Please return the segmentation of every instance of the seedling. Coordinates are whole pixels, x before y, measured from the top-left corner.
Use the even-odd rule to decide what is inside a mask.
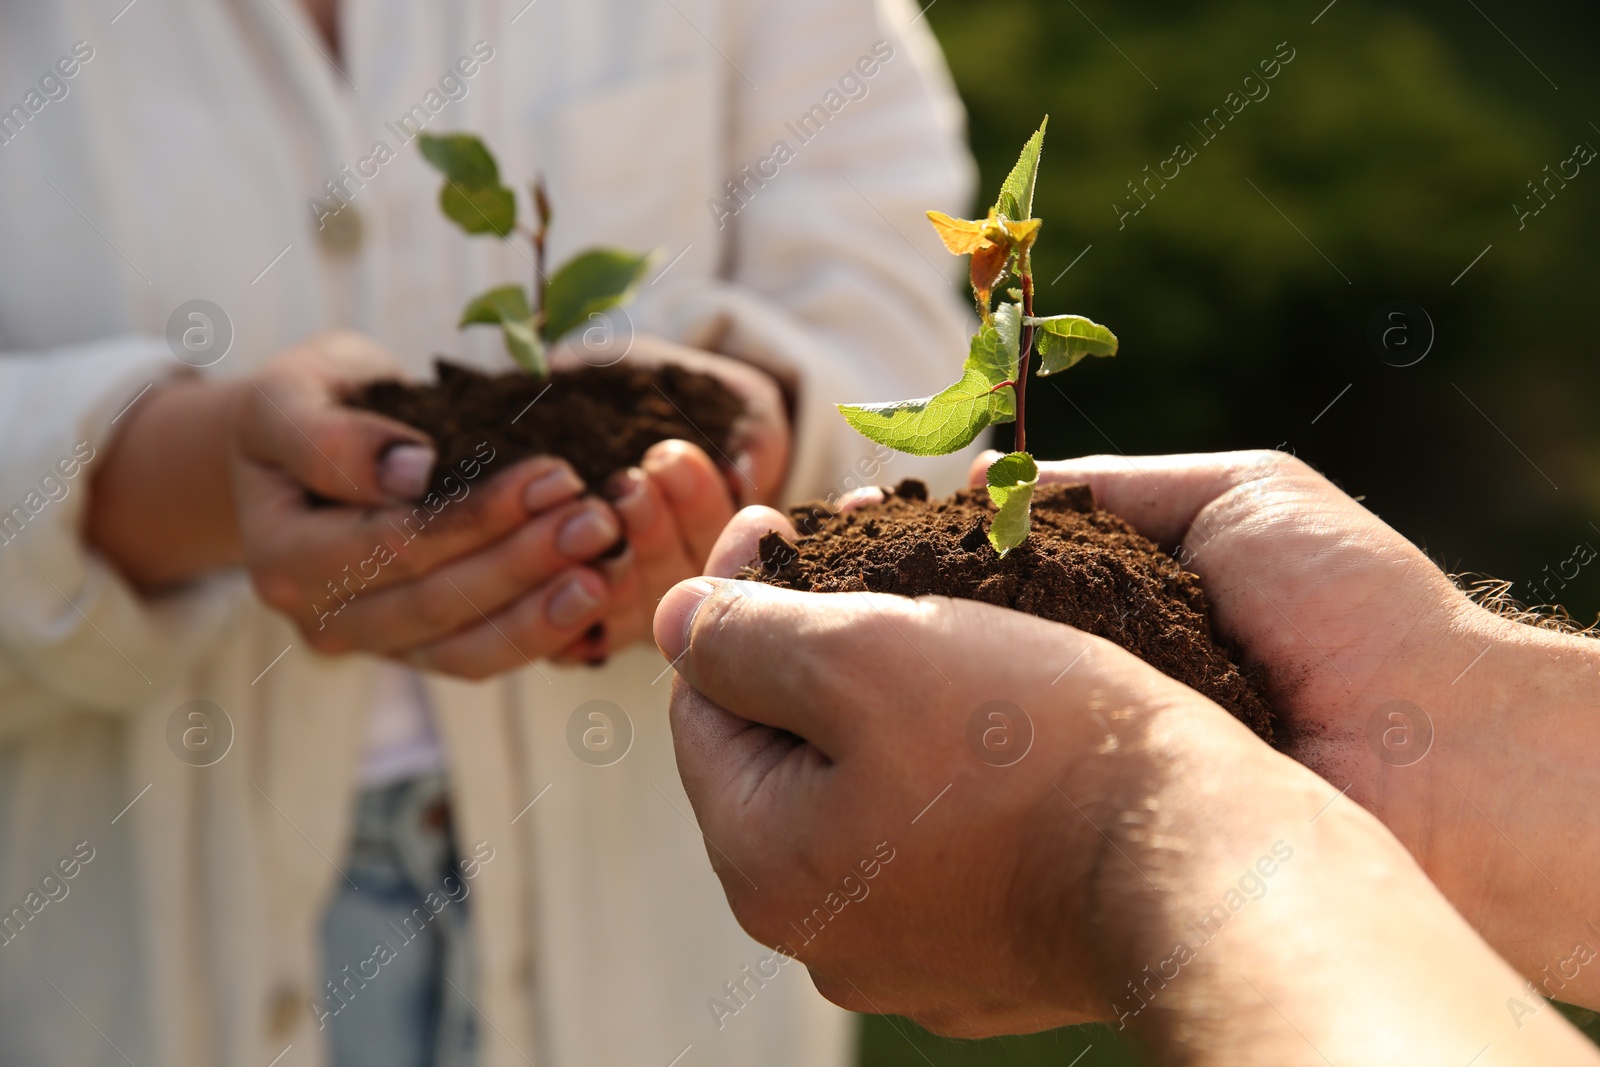
[[[458,327],[480,324],[499,325],[510,355],[530,374],[541,378],[549,376],[548,348],[596,316],[626,303],[656,258],[656,253],[639,254],[608,248],[592,248],[573,256],[551,275],[546,274],[546,243],[552,214],[543,180],[536,180],[530,188],[535,220],[533,228],[518,222],[515,193],[501,182],[497,161],[478,136],[461,133],[434,135],[423,133],[417,138],[424,157],[446,177],[438,198],[442,213],[470,235],[492,234],[506,240],[525,238],[532,244],[534,269],[533,298],[522,285],[510,284],[488,290],[468,302]]]
[[[1044,377],[1067,369],[1089,356],[1115,356],[1119,342],[1111,331],[1079,315],[1035,317],[1031,253],[1043,222],[1032,216],[1033,197],[1048,117],[1027,143],[985,220],[956,219],[935,210],[926,213],[951,254],[970,256],[970,280],[981,324],[973,338],[960,380],[934,396],[908,401],[838,407],[851,426],[869,439],[910,455],[945,455],[964,448],[989,426],[1016,422],[1015,451],[994,462],[987,470],[988,491],[997,508],[988,537],[1002,558],[1028,536],[1031,501],[1039,477],[1036,461],[1026,450],[1026,388],[1034,351],[1040,356],[1037,374]],[[993,307],[995,290],[1013,275],[1021,287],[1004,290],[1011,299]]]

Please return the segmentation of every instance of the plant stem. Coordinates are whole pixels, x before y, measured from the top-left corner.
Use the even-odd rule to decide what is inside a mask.
[[[1035,327],[1025,322],[1034,315],[1034,290],[1031,269],[1031,256],[1025,255],[1019,263],[1019,270],[1022,284],[1024,324],[1021,331],[1019,350],[1019,363],[1015,388],[1016,404],[1016,423],[1014,452],[1026,452],[1026,390],[1030,373]]]
[[[545,234],[542,226],[533,236],[532,240],[535,259],[535,277],[534,281],[535,303],[535,314],[542,317],[545,305],[546,289],[546,257]]]
[[[535,297],[535,315],[539,322],[539,329],[542,335],[547,283],[546,256],[546,241],[552,216],[549,200],[542,174],[533,181],[531,190],[537,224],[532,236],[535,259],[535,276],[533,288]]]

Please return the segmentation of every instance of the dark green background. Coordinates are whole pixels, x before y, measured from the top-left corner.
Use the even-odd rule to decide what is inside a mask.
[[[1318,467],[1451,570],[1501,577],[1521,601],[1545,601],[1531,584],[1553,574],[1583,541],[1599,547],[1600,445],[1593,315],[1600,218],[1600,160],[1588,166],[1520,231],[1512,205],[1581,141],[1600,147],[1600,73],[1594,59],[1600,8],[1543,0],[1338,1],[1313,24],[1327,0],[1111,3],[1106,0],[936,0],[925,16],[942,41],[965,102],[988,201],[1043,113],[1052,117],[1034,213],[1047,220],[1036,255],[1040,313],[1083,313],[1115,329],[1123,344],[1118,359],[1090,361],[1030,393],[1030,446],[1041,457],[1284,446]],[[943,1042],[899,1020],[868,1019],[862,1060],[871,1067],[1066,1064],[1092,1043],[1077,1067],[1138,1063],[1102,1028],[980,1043]],[[1367,345],[1368,322],[1378,308],[1397,299],[1423,306],[1437,331],[1430,355],[1412,368],[1386,366]],[[1285,41],[1297,52],[1262,101],[1250,104],[1208,145],[1192,129]],[[1184,140],[1199,156],[1121,231],[1112,204]],[[1584,624],[1600,614],[1600,562],[1550,591]],[[1494,246],[1456,285],[1451,283],[1490,244]],[[1089,245],[1076,267],[1050,284]]]

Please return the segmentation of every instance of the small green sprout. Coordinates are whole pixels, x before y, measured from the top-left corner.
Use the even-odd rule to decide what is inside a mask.
[[[509,283],[476,296],[465,308],[458,326],[484,324],[500,326],[510,355],[530,374],[542,378],[549,375],[548,348],[595,316],[626,303],[655,261],[657,253],[637,254],[610,248],[593,248],[575,255],[551,275],[546,274],[546,242],[551,219],[549,200],[541,179],[530,187],[537,227],[519,224],[514,190],[502,184],[497,162],[479,137],[462,133],[435,135],[423,133],[417,138],[424,157],[446,177],[438,198],[442,213],[470,235],[492,234],[500,238],[525,237],[533,244],[535,278],[532,301],[523,286]]]
[[[931,210],[928,216],[950,253],[970,256],[970,279],[981,323],[975,335],[959,381],[936,395],[918,400],[838,407],[852,427],[869,439],[912,455],[945,455],[966,447],[989,426],[1016,422],[1016,450],[988,467],[987,486],[997,509],[988,540],[1002,557],[1027,538],[1031,503],[1039,468],[1026,449],[1026,388],[1034,351],[1041,356],[1037,374],[1044,377],[1067,369],[1089,356],[1113,356],[1119,344],[1113,332],[1079,315],[1035,317],[1031,252],[1043,223],[1032,215],[1034,191],[1048,117],[1027,143],[985,220],[962,220]],[[1006,290],[1012,300],[993,307],[994,292],[1010,275],[1019,279],[1020,289]]]

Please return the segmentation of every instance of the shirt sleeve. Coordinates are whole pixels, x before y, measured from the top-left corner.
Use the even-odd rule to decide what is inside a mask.
[[[931,33],[906,0],[747,0],[728,55],[733,102],[724,208],[716,211],[723,243],[724,281],[684,294],[675,312],[690,324],[678,330],[685,340],[767,366],[794,391],[795,450],[786,495],[789,499],[840,494],[861,484],[892,484],[904,477],[921,477],[940,493],[960,485],[974,448],[950,457],[903,456],[863,439],[840,417],[835,404],[902,400],[933,394],[958,379],[972,325],[956,284],[963,263],[946,252],[924,216],[929,208],[964,214],[970,206],[975,168],[964,146],[964,114]]]
[[[229,598],[225,582],[203,582],[160,597],[141,597],[84,543],[83,528],[92,481],[126,410],[149,388],[181,371],[161,340],[125,338],[34,353],[0,352],[0,694],[0,732],[64,704],[101,711],[125,711],[148,703],[203,647],[219,626]]]

